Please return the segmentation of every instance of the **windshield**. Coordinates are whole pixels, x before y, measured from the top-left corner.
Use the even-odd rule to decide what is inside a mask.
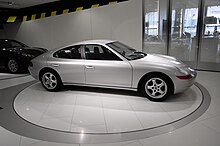
[[[8,48],[21,47],[26,47],[28,46],[20,42],[13,40],[0,40],[0,46],[4,48]]]
[[[139,59],[144,57],[148,54],[146,54],[142,52],[137,51],[134,49],[126,45],[119,42],[114,42],[106,44],[108,46],[113,49],[120,54],[126,58],[126,59],[131,60]]]

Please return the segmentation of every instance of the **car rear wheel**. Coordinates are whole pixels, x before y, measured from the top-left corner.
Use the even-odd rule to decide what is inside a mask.
[[[19,71],[19,67],[20,69],[18,61],[14,59],[9,59],[7,63],[7,67],[10,72],[13,73],[18,73]]]
[[[150,100],[153,101],[162,101],[164,100],[172,94],[173,89],[171,81],[166,77],[157,75],[149,75],[151,76],[147,76],[144,80],[141,87],[142,94]]]
[[[57,91],[61,89],[62,83],[62,82],[59,76],[55,71],[50,70],[48,71],[43,72],[43,74],[41,76],[41,82],[44,88],[49,91]]]

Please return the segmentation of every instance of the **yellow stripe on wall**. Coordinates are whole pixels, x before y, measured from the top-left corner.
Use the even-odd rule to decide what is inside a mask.
[[[57,11],[52,11],[51,14],[51,16],[56,16]]]
[[[29,18],[31,16],[28,15],[24,16],[12,16],[8,17],[7,22],[12,23],[16,21],[16,20],[20,22],[21,20],[22,19],[22,22],[29,21]],[[50,15],[51,16],[55,16],[61,14],[57,12],[59,11],[50,11],[49,14],[45,12],[40,13],[40,18],[44,18]],[[37,14],[34,12],[36,14],[32,14],[31,17],[30,21],[31,20],[35,20],[38,19],[38,14]],[[72,13],[72,10],[70,9],[64,9],[60,11],[64,11],[61,13],[64,14],[70,13],[70,10]],[[116,4],[120,2],[116,0],[111,0],[108,5]],[[101,5],[97,3],[92,5],[91,4],[91,8],[95,8],[100,6]],[[80,6],[82,7],[78,7],[77,6],[76,11],[78,11],[84,10],[84,7]],[[22,18],[23,17],[23,20]]]
[[[18,16],[10,16],[7,21],[9,23],[15,22],[15,21],[17,17]]]
[[[23,22],[27,21],[27,16],[23,16]]]
[[[83,10],[83,7],[78,7],[77,6],[76,11],[80,11]]]
[[[111,1],[113,2],[109,2],[109,5],[119,3],[116,1]]]
[[[69,11],[69,9],[65,9],[64,11],[63,9],[63,14],[67,14]]]
[[[99,7],[99,4],[95,4],[90,7],[93,8]]]
[[[41,13],[40,19],[41,18],[45,18],[46,17],[46,13]]]
[[[36,18],[36,14],[34,14],[31,16],[31,20],[35,20]]]

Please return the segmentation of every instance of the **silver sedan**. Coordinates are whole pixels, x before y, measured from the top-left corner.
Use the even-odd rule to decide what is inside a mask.
[[[139,91],[148,98],[153,101],[161,101],[172,95],[184,91],[192,85],[196,77],[196,71],[190,67],[173,57],[169,56],[154,54],[147,54],[136,50],[128,46],[117,41],[101,40],[91,40],[74,44],[60,48],[52,50],[32,60],[29,66],[29,70],[32,76],[38,80],[40,80],[44,88],[49,91],[58,91],[64,85],[69,85],[90,86],[112,88],[126,89]]]

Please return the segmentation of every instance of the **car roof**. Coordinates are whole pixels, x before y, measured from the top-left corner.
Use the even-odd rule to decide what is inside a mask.
[[[76,45],[80,45],[93,44],[104,45],[108,43],[117,42],[114,40],[85,40],[87,41],[82,41],[75,43],[63,46],[58,47],[51,50],[57,51],[55,50],[57,50],[68,47]]]
[[[81,45],[86,44],[102,44],[103,45],[108,43],[115,42],[114,40],[85,40],[87,41],[82,41],[74,44],[74,45],[81,44]]]

